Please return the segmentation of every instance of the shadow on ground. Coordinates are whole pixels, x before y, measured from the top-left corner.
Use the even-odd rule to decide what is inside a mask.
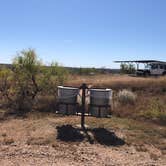
[[[86,129],[83,130],[79,128],[76,128],[71,125],[62,125],[57,127],[57,139],[62,140],[60,141],[71,142],[80,142],[86,139],[89,143],[93,144],[95,142],[103,145],[110,146],[120,146],[125,144],[125,141],[122,139],[116,136],[114,132],[110,132],[110,131],[104,128],[100,128]]]
[[[63,126],[59,126],[55,127],[57,128],[57,139],[64,141],[83,141],[84,137],[84,136],[79,130],[75,128],[70,125],[61,125]]]
[[[91,130],[93,131],[92,132],[94,136],[94,138],[98,143],[109,146],[111,145],[112,146],[118,146],[126,144],[124,143],[126,142],[122,139],[116,136],[114,132],[110,132],[110,131],[104,128],[95,128]]]

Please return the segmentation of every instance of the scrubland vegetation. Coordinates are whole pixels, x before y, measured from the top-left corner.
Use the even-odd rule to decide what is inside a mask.
[[[99,74],[91,75],[79,74],[76,72],[72,73],[56,63],[49,64],[51,66],[46,66],[38,58],[34,50],[28,49],[20,52],[14,59],[11,67],[4,67],[0,69],[0,152],[0,165],[10,164],[12,161],[16,165],[22,165],[31,163],[40,165],[41,164],[50,165],[48,164],[57,163],[75,165],[82,165],[86,163],[90,165],[107,165],[111,163],[119,165],[133,165],[133,163],[140,165],[151,163],[153,165],[162,165],[165,163],[166,147],[166,77],[151,77],[147,78],[139,77],[133,77],[125,75],[116,74]],[[78,87],[83,83],[87,83],[89,87],[102,88],[111,88],[113,91],[112,109],[110,110],[111,118],[104,118],[86,117],[86,123],[90,128],[85,135],[78,135],[81,140],[74,139],[74,141],[68,140],[67,143],[61,140],[57,140],[59,132],[62,132],[61,128],[65,128],[65,123],[73,126],[67,126],[72,129],[75,135],[77,135],[77,126],[80,122],[80,116],[64,116],[55,114],[56,107],[57,85],[64,85]],[[68,135],[72,134],[70,130],[65,130]],[[20,163],[17,156],[21,157]]]
[[[113,115],[115,115],[119,117],[126,117],[135,119],[139,120],[143,120],[152,121],[161,124],[166,125],[166,77],[151,77],[147,78],[141,77],[133,77],[125,75],[117,75],[105,74],[107,75],[85,76],[77,76],[79,75],[72,76],[71,80],[68,81],[67,85],[79,86],[82,82],[86,82],[88,84],[94,86],[92,87],[105,88],[111,88],[113,91],[113,107],[112,111]]]
[[[49,98],[53,98],[54,102],[56,98],[56,87],[59,85],[63,84],[64,82],[67,78],[68,72],[62,67],[57,64],[59,63],[51,63],[49,67],[44,66],[40,60],[38,58],[34,50],[30,49],[28,50],[24,50],[22,51],[14,58],[12,67],[10,68],[2,68],[0,71],[0,90],[1,106],[14,111],[20,114],[23,114],[27,112],[32,111],[33,108],[36,107],[42,98],[46,96]]]

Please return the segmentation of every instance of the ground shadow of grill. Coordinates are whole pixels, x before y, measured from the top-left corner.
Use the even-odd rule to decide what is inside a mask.
[[[114,132],[110,132],[110,131],[104,128],[98,128],[88,129],[84,129],[76,128],[71,125],[63,125],[61,126],[57,126],[57,139],[62,140],[60,141],[71,142],[80,142],[84,140],[85,139],[91,144],[93,144],[95,142],[103,145],[110,146],[120,146],[125,144],[125,141],[122,139],[116,136]]]
[[[79,141],[79,142],[83,141],[84,137],[83,133],[79,132],[81,131],[79,130],[76,128],[75,128],[71,125],[61,125],[63,126],[58,126],[56,127],[57,131],[57,139],[61,140],[62,141],[66,141],[66,142],[70,141],[74,142]]]
[[[96,128],[92,129],[92,132],[94,136],[95,141],[96,141],[101,144],[103,145],[112,146],[120,146],[125,144],[125,141],[122,139],[116,136],[114,132],[110,132],[110,131],[104,128]]]

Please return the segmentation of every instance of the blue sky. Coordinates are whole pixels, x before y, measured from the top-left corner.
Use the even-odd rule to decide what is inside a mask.
[[[114,68],[119,67],[112,62],[115,60],[153,59],[166,61],[166,0],[0,0],[0,63],[10,63],[17,52],[25,48],[34,48],[40,57],[45,63],[49,63],[52,61],[57,61],[66,66],[73,66],[110,67]]]

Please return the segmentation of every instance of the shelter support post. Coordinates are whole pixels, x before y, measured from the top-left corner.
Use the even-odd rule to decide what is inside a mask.
[[[82,88],[82,101],[81,114],[81,125],[82,129],[85,129],[85,106],[86,92],[87,87],[88,88],[86,84],[84,82],[80,88],[81,90]]]
[[[139,63],[137,63],[137,70],[139,70]]]

